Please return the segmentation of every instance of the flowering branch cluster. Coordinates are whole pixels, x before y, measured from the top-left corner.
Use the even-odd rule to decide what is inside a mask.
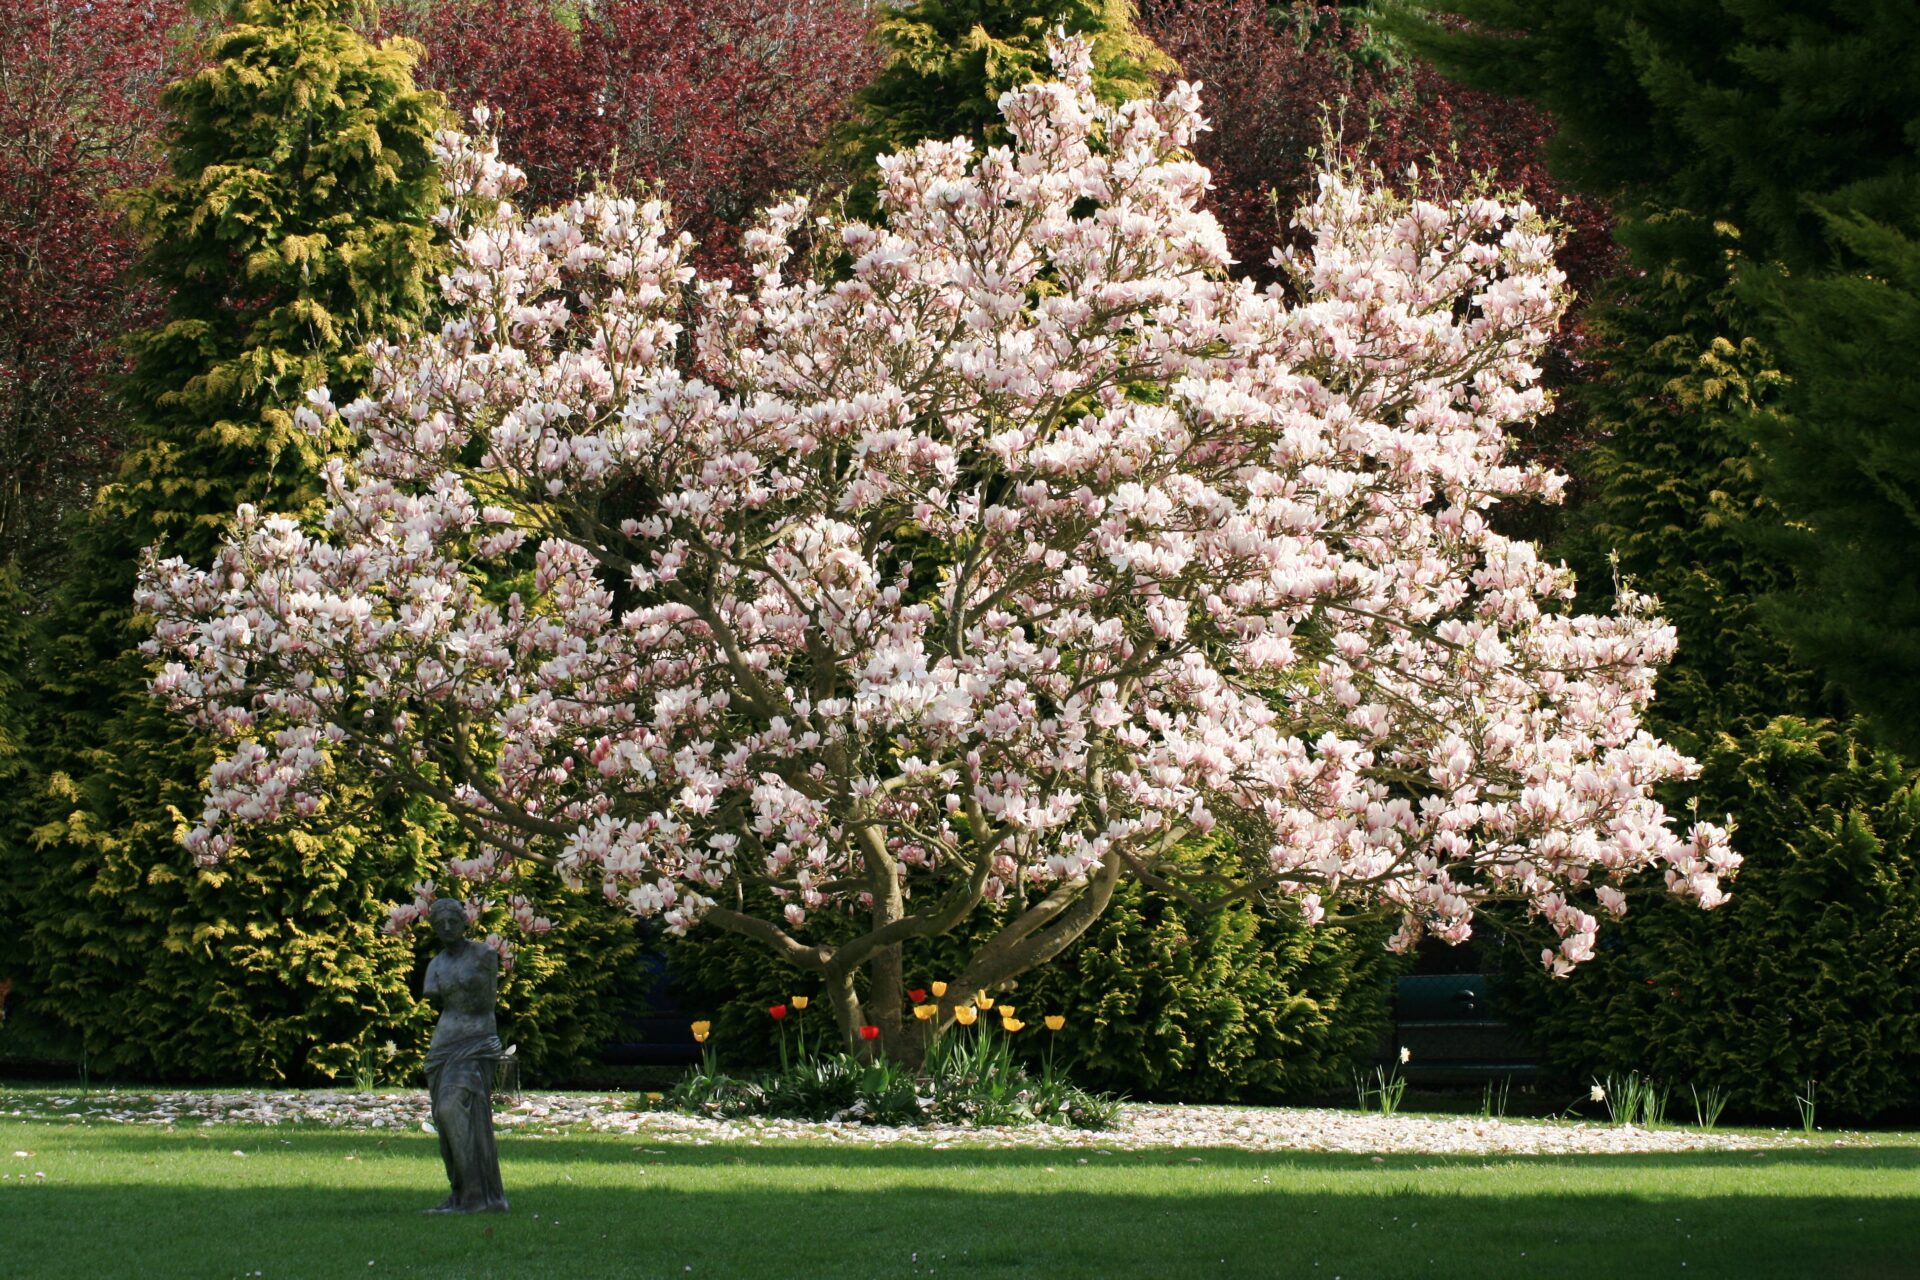
[[[751,283],[695,282],[659,204],[599,195],[528,217],[509,201],[518,178],[484,142],[444,138],[458,266],[443,285],[452,316],[437,333],[374,347],[371,394],[339,410],[317,394],[308,425],[343,419],[367,442],[357,460],[333,464],[323,528],[243,509],[213,568],[151,563],[140,595],[167,663],[155,692],[231,742],[189,843],[215,858],[233,827],[310,810],[335,767],[351,762],[440,800],[489,850],[450,869],[468,884],[510,879],[515,857],[541,857],[680,931],[702,918],[757,938],[825,977],[843,1027],[859,1026],[853,968],[1001,902],[1008,922],[957,980],[982,990],[1056,954],[1093,921],[1123,875],[1160,876],[1177,841],[1224,827],[1246,871],[1235,891],[1288,894],[1314,919],[1331,899],[1381,904],[1403,918],[1396,942],[1468,936],[1478,902],[1526,900],[1561,936],[1544,960],[1561,972],[1591,953],[1598,907],[1621,913],[1627,876],[1660,867],[1671,890],[1714,906],[1738,860],[1717,826],[1676,835],[1651,790],[1693,764],[1638,725],[1673,633],[1628,592],[1617,616],[1575,615],[1571,576],[1489,522],[1499,500],[1556,495],[1559,476],[1506,462],[1505,430],[1543,410],[1535,364],[1565,302],[1551,234],[1524,202],[1409,203],[1332,170],[1299,216],[1307,248],[1280,260],[1300,301],[1235,280],[1189,146],[1203,125],[1193,85],[1111,109],[1093,99],[1085,44],[1057,45],[1058,79],[1005,95],[1011,148],[933,142],[882,161],[885,218],[872,226],[796,200],[773,208],[747,238]],[[841,944],[808,940],[816,911],[857,912],[871,927]],[[756,916],[749,892],[783,908]]]

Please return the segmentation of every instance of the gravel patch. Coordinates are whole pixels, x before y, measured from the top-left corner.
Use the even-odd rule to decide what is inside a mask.
[[[661,1110],[635,1111],[627,1105],[631,1095],[531,1094],[496,1106],[498,1128],[529,1133],[604,1132],[665,1144],[763,1143],[799,1140],[872,1148],[899,1146],[945,1149],[969,1146],[1079,1150],[1094,1154],[1179,1149],[1225,1148],[1269,1152],[1334,1152],[1367,1155],[1544,1155],[1763,1150],[1815,1146],[1871,1146],[1871,1139],[1861,1134],[1708,1133],[1682,1128],[1647,1129],[1589,1122],[1366,1114],[1342,1110],[1128,1104],[1115,1130],[1083,1131],[1051,1126],[1001,1127],[934,1126],[911,1128],[753,1118],[720,1120]],[[430,1108],[424,1090],[369,1093],[340,1091],[0,1094],[0,1117],[152,1125],[305,1124],[364,1131],[425,1129]]]

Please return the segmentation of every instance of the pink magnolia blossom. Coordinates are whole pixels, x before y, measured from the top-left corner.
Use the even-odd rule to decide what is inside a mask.
[[[487,852],[449,866],[451,882],[477,895],[531,856],[680,932],[703,920],[755,937],[826,980],[844,1028],[865,1025],[850,985],[856,966],[1002,902],[1009,921],[955,981],[980,990],[1056,955],[1095,919],[1125,876],[1177,873],[1166,854],[1190,835],[1229,834],[1250,891],[1294,897],[1313,921],[1344,901],[1398,912],[1397,944],[1468,937],[1479,902],[1527,901],[1561,939],[1542,961],[1559,973],[1592,954],[1597,909],[1624,911],[1619,885],[1646,868],[1709,908],[1739,862],[1719,826],[1677,834],[1652,791],[1695,766],[1640,724],[1674,634],[1628,589],[1613,616],[1575,612],[1571,574],[1495,528],[1497,503],[1558,495],[1561,476],[1508,461],[1507,432],[1543,410],[1537,364],[1565,302],[1553,236],[1530,207],[1489,194],[1450,204],[1402,200],[1333,169],[1298,216],[1310,247],[1282,261],[1289,289],[1235,282],[1189,146],[1203,125],[1195,85],[1110,109],[1093,99],[1085,44],[1057,45],[1058,79],[1005,95],[1011,148],[936,141],[882,160],[885,218],[867,225],[797,199],[771,208],[746,239],[752,282],[697,281],[659,203],[600,195],[530,216],[510,203],[520,179],[483,139],[442,138],[457,264],[442,283],[450,318],[433,334],[374,346],[371,394],[337,409],[321,391],[301,416],[317,431],[343,418],[365,447],[328,468],[328,509],[316,526],[243,508],[213,567],[150,562],[140,593],[166,664],[154,691],[229,742],[189,845],[218,858],[236,824],[284,820],[310,809],[336,769],[368,769],[445,805]],[[859,917],[867,930],[837,945],[808,936],[818,914]],[[778,913],[750,913],[747,889],[769,891]]]

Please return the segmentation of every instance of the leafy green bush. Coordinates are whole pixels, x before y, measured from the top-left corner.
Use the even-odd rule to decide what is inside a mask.
[[[1243,902],[1212,913],[1197,911],[1136,885],[1127,887],[1071,954],[1027,976],[1004,998],[1032,1021],[1044,1012],[1065,1014],[1059,1049],[1070,1056],[1077,1078],[1090,1087],[1141,1096],[1198,1101],[1298,1095],[1345,1083],[1354,1062],[1374,1050],[1386,1027],[1390,982],[1400,963],[1384,949],[1385,928],[1310,927],[1292,918],[1263,915]]]
[[[1920,793],[1897,761],[1871,753],[1844,727],[1783,717],[1742,738],[1727,737],[1706,755],[1701,792],[1740,816],[1739,845],[1747,859],[1729,904],[1709,914],[1651,892],[1604,936],[1596,958],[1559,984],[1531,974],[1517,986],[1517,1007],[1553,1060],[1577,1072],[1600,1074],[1638,1069],[1677,1087],[1721,1088],[1735,1112],[1791,1117],[1809,1079],[1817,1081],[1822,1108],[1857,1120],[1912,1104],[1920,1088],[1920,947]]]
[[[622,907],[593,892],[576,893],[563,890],[551,872],[535,868],[519,876],[519,887],[555,925],[550,932],[516,940],[513,966],[501,979],[498,1017],[502,1044],[518,1044],[524,1083],[551,1082],[595,1063],[602,1048],[617,1038],[638,974],[638,963],[643,947],[637,921]],[[436,948],[422,929],[419,949],[423,959]]]
[[[34,785],[31,763],[27,688],[24,676],[32,632],[28,617],[29,597],[16,570],[0,565],[0,792],[18,797]],[[30,823],[26,805],[18,803],[0,805],[0,982],[11,982],[21,970],[25,959],[21,946],[22,923],[8,884],[6,851],[24,846]],[[4,1026],[7,999],[0,996],[0,1026]]]
[[[1681,215],[1648,221],[1636,232],[1666,265],[1624,284],[1594,324],[1609,371],[1590,396],[1606,442],[1581,468],[1598,484],[1569,552],[1585,583],[1606,581],[1608,553],[1640,589],[1653,592],[1679,635],[1678,655],[1662,676],[1648,726],[1702,761],[1702,778],[1665,799],[1736,819],[1735,846],[1747,859],[1726,906],[1709,913],[1670,899],[1657,883],[1644,886],[1624,920],[1603,927],[1598,956],[1565,981],[1551,981],[1523,959],[1513,1002],[1540,1050],[1579,1078],[1639,1070],[1674,1088],[1722,1089],[1735,1111],[1791,1117],[1808,1080],[1816,1080],[1822,1107],[1861,1119],[1920,1100],[1920,849],[1914,775],[1898,758],[1872,747],[1821,686],[1762,625],[1758,604],[1791,576],[1769,549],[1778,516],[1762,494],[1741,419],[1776,396],[1781,378],[1752,331],[1730,284],[1739,262],[1737,234]]]
[[[1045,77],[1047,38],[1058,28],[1091,40],[1095,91],[1103,101],[1118,102],[1154,95],[1156,74],[1176,70],[1172,60],[1138,30],[1132,0],[916,0],[882,9],[875,18],[872,38],[888,56],[884,68],[856,98],[856,112],[841,132],[837,147],[854,173],[870,174],[877,155],[900,152],[926,139],[967,136],[984,146],[1007,141],[997,102],[1002,93]],[[876,183],[869,175],[857,181],[851,200],[858,211],[871,211]]]

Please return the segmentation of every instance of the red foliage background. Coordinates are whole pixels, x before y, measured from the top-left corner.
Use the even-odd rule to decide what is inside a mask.
[[[530,203],[564,200],[599,173],[622,185],[657,182],[670,199],[678,223],[700,242],[695,258],[703,269],[733,269],[738,232],[756,207],[787,189],[828,179],[818,155],[830,129],[845,115],[851,96],[878,68],[878,56],[865,39],[869,17],[857,0],[601,0],[568,25],[547,0],[432,0],[397,24],[429,49],[422,79],[443,91],[463,113],[481,101],[497,107],[504,153],[528,172]]]
[[[1523,189],[1535,205],[1564,224],[1568,238],[1560,264],[1583,299],[1619,262],[1606,207],[1562,188],[1547,171],[1542,157],[1552,121],[1535,106],[1455,85],[1344,17],[1336,3],[1297,3],[1286,9],[1256,0],[1141,0],[1142,29],[1180,64],[1183,77],[1202,82],[1203,107],[1214,126],[1195,149],[1214,176],[1213,202],[1243,271],[1257,279],[1271,279],[1268,257],[1313,179],[1316,153],[1330,125],[1343,152],[1378,167],[1389,181],[1404,185],[1410,164],[1419,166],[1423,191],[1443,197],[1464,189],[1477,173],[1493,173],[1500,187]],[[1563,396],[1560,408],[1530,429],[1521,452],[1563,468],[1589,441],[1589,427],[1577,404]],[[1575,305],[1546,361],[1546,383],[1562,392],[1588,378],[1580,307]],[[1517,531],[1538,537],[1550,528],[1551,520]]]
[[[1203,83],[1203,105],[1213,125],[1196,149],[1215,176],[1214,205],[1245,268],[1258,275],[1291,210],[1306,198],[1325,130],[1331,127],[1343,152],[1379,167],[1390,180],[1401,181],[1410,163],[1418,163],[1428,192],[1454,194],[1477,172],[1496,172],[1501,186],[1523,188],[1537,205],[1567,223],[1570,238],[1563,264],[1577,288],[1593,283],[1613,262],[1606,209],[1560,188],[1541,161],[1552,122],[1536,107],[1455,85],[1372,38],[1366,27],[1346,21],[1336,3],[1299,4],[1280,10],[1258,0],[1141,0],[1142,27],[1180,66],[1183,77]]]
[[[62,522],[109,473],[125,437],[110,383],[122,364],[117,338],[153,318],[156,299],[130,279],[138,246],[112,195],[149,179],[158,171],[159,91],[174,72],[183,0],[9,0],[0,7],[0,565],[11,563],[36,578],[48,570],[63,544]]]

